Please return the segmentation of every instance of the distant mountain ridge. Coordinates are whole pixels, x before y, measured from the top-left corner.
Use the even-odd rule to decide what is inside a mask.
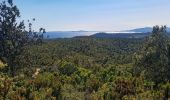
[[[126,30],[126,33],[120,33],[122,32],[114,33],[104,33],[106,32],[102,33],[98,33],[91,35],[91,37],[102,38],[143,38],[147,36],[149,36],[153,29],[154,28],[148,27],[144,27],[146,28],[139,28],[130,30]],[[167,27],[167,31],[169,37],[170,35],[170,28]]]
[[[45,39],[46,38],[48,37],[49,39],[62,38],[66,38],[81,37],[86,37],[90,36],[90,37],[109,38],[141,38],[149,35],[150,32],[152,32],[152,27],[145,27],[143,28],[138,28],[130,30],[123,31],[117,32],[107,32],[91,31],[83,31],[85,30],[81,31],[83,30],[79,31],[58,31],[48,32],[44,34]],[[169,33],[170,33],[170,29],[168,26],[167,31]]]
[[[101,33],[97,33],[90,36],[90,37],[103,38],[143,38],[147,36],[149,36],[152,31],[153,28],[151,27],[145,27],[143,28],[138,28],[130,30],[126,30],[126,33],[123,32],[125,31],[114,33],[104,33],[106,32]],[[167,27],[167,31],[169,37],[170,35],[170,28]]]
[[[150,27],[146,27],[142,28],[138,28],[130,30],[126,30],[126,31],[131,32],[138,32],[143,33],[152,32],[152,29],[154,28]],[[168,26],[167,28],[167,32],[170,32],[170,28]]]
[[[102,38],[142,38],[147,36],[151,33],[113,33],[115,34],[111,33],[97,33],[92,35],[89,37]]]
[[[150,27],[146,27],[142,28],[138,28],[130,30],[127,31],[131,32],[139,32],[143,33],[152,32],[152,28]]]
[[[99,32],[91,31],[53,31],[51,32],[46,32],[44,35],[45,38],[47,38],[47,37],[51,39],[60,38],[71,38],[77,36],[89,36],[93,34],[97,33]]]

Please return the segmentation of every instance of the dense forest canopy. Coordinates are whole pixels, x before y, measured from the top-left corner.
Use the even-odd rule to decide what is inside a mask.
[[[166,34],[166,26],[154,26],[153,31],[150,36],[141,39],[129,38],[104,38],[84,37],[65,39],[57,39],[51,40],[43,39],[43,34],[46,30],[41,27],[39,32],[32,31],[32,24],[28,22],[30,30],[26,30],[24,22],[15,21],[20,17],[19,9],[13,4],[12,0],[7,0],[9,1],[0,3],[0,100],[72,100],[136,100],[168,100],[170,97],[169,93],[170,85],[170,45],[169,38]]]

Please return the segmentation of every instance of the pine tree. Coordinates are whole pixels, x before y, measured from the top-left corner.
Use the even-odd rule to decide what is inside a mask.
[[[136,55],[136,60],[134,68],[134,73],[137,74],[141,74],[139,73],[144,72],[147,79],[156,83],[157,84],[163,82],[165,82],[169,80],[169,72],[168,72],[170,68],[169,64],[168,51],[168,39],[166,33],[166,26],[160,26],[162,27],[156,26],[155,27],[154,25],[152,34],[147,38],[145,43],[143,47],[143,50],[141,50],[140,54]]]
[[[9,67],[6,68],[9,68],[8,71],[11,75],[14,75],[15,69],[16,71],[15,65],[15,61],[16,57],[22,53],[24,47],[28,44],[35,40],[35,41],[39,42],[43,42],[41,40],[43,36],[43,35],[32,31],[32,27],[31,29],[32,24],[30,22],[29,25],[29,31],[26,31],[24,23],[24,21],[19,22],[18,20],[20,17],[20,12],[16,5],[14,5],[12,0],[8,0],[8,2],[2,1],[4,2],[0,3],[0,60],[1,60],[6,63],[7,63]],[[43,32],[45,32],[45,29],[41,28],[40,29],[40,33]]]

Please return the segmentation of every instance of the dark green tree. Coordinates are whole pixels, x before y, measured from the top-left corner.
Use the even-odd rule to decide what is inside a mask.
[[[68,63],[66,63],[64,64],[58,68],[61,74],[68,75],[69,76],[78,70],[76,66],[72,64]]]
[[[156,26],[155,27],[154,25],[152,34],[147,38],[145,44],[144,42],[143,50],[141,50],[140,54],[136,55],[135,56],[136,59],[135,60],[134,73],[137,74],[141,74],[139,73],[144,72],[147,79],[156,83],[157,84],[159,83],[168,81],[170,79],[169,76],[169,70],[170,70],[168,54],[168,39],[166,33],[166,26],[160,26],[162,27]]]
[[[43,36],[36,33],[31,30],[31,23],[29,26],[29,31],[26,31],[24,23],[24,21],[19,22],[18,20],[20,17],[20,12],[16,5],[14,5],[12,0],[8,0],[7,2],[3,1],[4,2],[0,3],[0,58],[2,61],[7,63],[9,67],[7,67],[10,74],[14,75],[14,73],[16,69],[15,64],[15,60],[18,54],[19,55],[20,55],[22,51],[24,46],[25,46],[31,42],[35,40],[41,42],[40,40]],[[40,30],[40,32],[45,31],[42,27]]]
[[[23,47],[27,39],[26,34],[24,23],[23,21],[19,23],[17,23],[17,18],[21,17],[20,16],[20,13],[17,7],[14,5],[13,4],[11,0],[9,0],[7,4],[4,0],[0,5],[0,55],[1,59],[8,63],[9,67],[9,72],[13,72],[15,70],[13,66],[14,66],[14,62],[15,56],[19,54],[21,49],[21,47]]]

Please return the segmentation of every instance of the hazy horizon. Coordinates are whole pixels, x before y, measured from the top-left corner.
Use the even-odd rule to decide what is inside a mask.
[[[33,23],[36,30],[40,27],[44,27],[48,31],[76,31],[80,30],[91,31],[119,31],[132,29],[136,28],[147,27],[151,27],[155,25],[165,25],[170,26],[170,14],[168,13],[168,9],[170,9],[170,1],[168,0],[144,0],[140,1],[134,0],[128,0],[124,1],[116,0],[65,0],[26,0],[14,0],[15,3],[21,11],[21,18],[25,20],[32,19],[30,18],[35,18],[36,20],[35,24]]]

